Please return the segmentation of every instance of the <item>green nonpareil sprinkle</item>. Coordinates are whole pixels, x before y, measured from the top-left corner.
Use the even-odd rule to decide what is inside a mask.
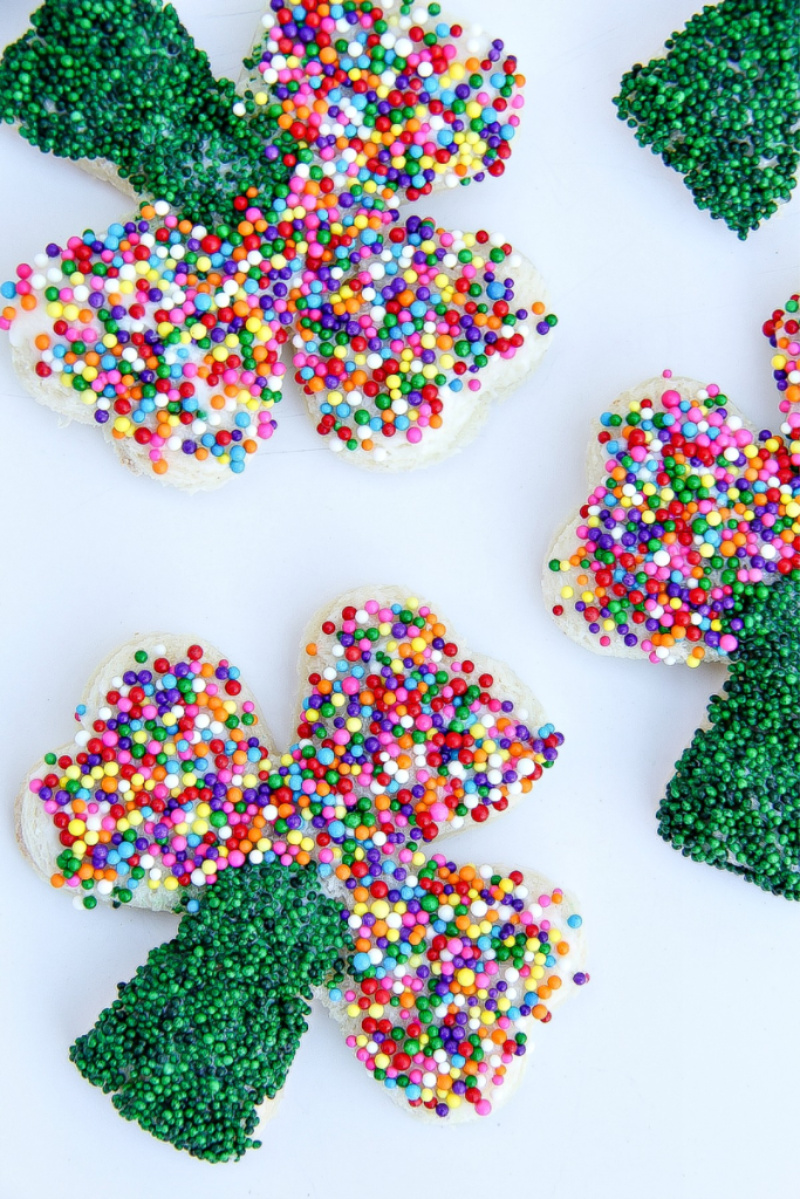
[[[307,1024],[312,986],[342,981],[353,948],[338,904],[320,892],[315,867],[274,864],[228,869],[200,898],[197,912],[184,914],[175,938],[153,950],[130,982],[120,985],[118,998],[102,1013],[93,1030],[77,1039],[69,1056],[86,1079],[111,1094],[117,1111],[156,1137],[211,1163],[235,1159],[261,1143],[253,1138],[259,1117],[255,1107],[281,1090]]]
[[[739,874],[763,889],[790,899],[800,899],[800,582],[791,575],[771,585],[758,584],[739,610],[743,623],[738,650],[732,655],[729,678],[722,693],[711,698],[707,714],[712,728],[698,731],[679,762],[658,812],[659,834],[687,857]]]
[[[724,221],[742,240],[775,212],[780,202],[788,201],[795,185],[800,152],[800,0],[723,0],[718,6],[707,6],[666,42],[667,56],[635,67],[622,78],[620,94],[614,99],[619,115],[635,131],[638,143],[661,155],[665,164],[681,173],[699,208]]]
[[[19,125],[20,134],[42,150],[74,160],[109,160],[140,196],[167,201],[202,222],[234,218],[233,200],[251,186],[259,188],[261,208],[266,210],[277,186],[286,183],[291,171],[283,162],[284,152],[297,148],[291,136],[277,128],[280,106],[266,105],[242,118],[233,114],[236,93],[232,82],[214,78],[206,54],[195,46],[173,7],[158,0],[49,0],[31,16],[31,27],[21,39],[7,48],[0,63],[0,118]],[[272,143],[278,150],[268,161],[264,148]]]

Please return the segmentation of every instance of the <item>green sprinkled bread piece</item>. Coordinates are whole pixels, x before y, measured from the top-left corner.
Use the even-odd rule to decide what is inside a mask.
[[[775,212],[780,203],[788,201],[797,182],[797,170],[800,159],[800,3],[796,0],[723,0],[717,5],[708,5],[665,43],[666,55],[635,66],[623,76],[619,95],[615,99],[619,117],[635,130],[636,141],[661,156],[665,164],[682,174],[698,208],[721,220],[743,240]]]
[[[257,1108],[280,1092],[307,1025],[312,987],[342,977],[350,941],[338,902],[323,895],[313,867],[272,863],[228,871],[198,900],[190,900],[175,938],[153,950],[129,983],[120,984],[118,998],[101,1015],[92,1030],[74,1042],[69,1055],[83,1076],[112,1097],[118,1112],[158,1138],[211,1163],[232,1160],[261,1143],[253,1138],[262,1114]]]
[[[736,873],[767,891],[795,900],[800,899],[800,620],[800,583],[790,575],[775,584],[756,586],[741,611],[740,646],[731,658],[730,675],[721,694],[713,696],[708,706],[708,726],[699,730],[678,763],[658,812],[659,834],[686,857]]]
[[[249,187],[258,187],[263,202],[288,181],[289,170],[282,161],[281,144],[295,144],[276,127],[281,106],[267,105],[252,115],[238,116],[232,111],[237,99],[233,83],[213,77],[207,55],[196,47],[173,7],[158,0],[49,0],[31,15],[31,27],[0,59],[0,116],[40,150],[94,166],[94,173],[110,174],[113,166],[124,190],[153,199],[162,199],[191,212],[195,221],[232,217],[234,198]],[[271,158],[264,153],[269,142]]]
[[[154,951],[71,1055],[84,1077],[113,1098],[120,1112],[154,1135],[204,1160],[228,1161],[257,1146],[257,1124],[271,1114],[306,1022],[312,993],[330,1013],[362,1068],[401,1109],[432,1123],[487,1117],[515,1090],[539,1027],[550,1023],[555,1007],[588,982],[581,917],[571,896],[536,872],[485,862],[457,863],[438,847],[442,837],[493,821],[523,800],[557,759],[563,738],[545,719],[530,690],[506,666],[454,642],[446,621],[404,588],[382,586],[348,592],[318,611],[302,638],[303,685],[295,716],[297,741],[285,753],[273,754],[261,738],[270,736],[236,665],[198,641],[139,634],[100,666],[75,711],[78,727],[71,745],[46,753],[28,778],[17,809],[20,846],[34,867],[79,908],[135,906],[177,910],[182,922],[176,939]]]

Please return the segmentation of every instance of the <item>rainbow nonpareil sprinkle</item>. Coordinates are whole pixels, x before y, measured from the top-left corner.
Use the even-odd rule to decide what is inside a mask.
[[[519,124],[524,81],[515,57],[506,53],[502,40],[491,40],[441,16],[441,6],[392,1],[333,4],[308,0],[290,7],[274,0],[264,17],[265,39],[247,66],[254,69],[248,94],[257,109],[280,102],[279,127],[315,150],[321,161],[335,164],[334,186],[385,194],[404,191],[411,201],[429,193],[440,180],[451,186],[502,174]],[[246,115],[248,105],[242,102],[238,115]]]
[[[139,890],[183,895],[188,920],[229,872],[263,867],[310,868],[326,893],[340,899],[350,947],[350,975],[328,983],[327,998],[356,1056],[376,1079],[416,1106],[442,1117],[466,1104],[483,1116],[491,1110],[490,1091],[502,1085],[511,1062],[525,1053],[527,1021],[549,1022],[551,1000],[567,981],[581,986],[589,976],[570,966],[571,944],[582,921],[558,889],[532,892],[524,872],[457,863],[426,848],[444,832],[485,822],[527,794],[556,759],[563,737],[503,696],[492,675],[461,654],[434,612],[415,598],[402,603],[367,599],[325,622],[305,651],[310,668],[295,743],[285,755],[271,752],[260,739],[258,715],[236,667],[193,644],[175,658],[162,646],[143,645],[94,711],[77,710],[82,727],[73,750],[47,756],[28,786],[56,827],[62,847],[51,882],[74,892],[78,906],[95,907],[98,896],[127,904]]]
[[[192,479],[218,481],[244,471],[248,458],[273,434],[284,374],[280,348],[290,341],[295,378],[305,393],[318,431],[334,451],[362,451],[375,463],[422,461],[412,448],[436,437],[454,405],[480,400],[486,370],[546,337],[557,322],[536,290],[541,287],[504,237],[445,230],[417,215],[400,222],[396,204],[453,185],[502,173],[518,126],[523,78],[502,44],[440,19],[439,6],[315,3],[289,8],[273,2],[241,98],[216,81],[186,33],[164,25],[158,0],[115,0],[109,17],[115,36],[99,45],[96,23],[64,22],[52,0],[34,15],[36,31],[8,49],[0,68],[9,77],[5,115],[36,143],[71,157],[110,157],[144,193],[159,188],[135,217],[49,247],[0,288],[7,303],[0,317],[25,365],[37,375],[34,394],[73,417],[101,427],[127,462],[167,477],[170,462],[200,467]],[[90,125],[75,130],[60,110],[77,92],[117,108],[120,129],[133,119],[110,75],[133,73],[138,81],[167,34],[174,54],[193,69],[156,87],[170,135],[151,164],[138,136],[94,139]],[[215,192],[212,179],[199,188],[193,156],[205,159],[232,138],[237,142]],[[53,82],[50,47],[67,39],[78,76]],[[203,110],[218,139],[200,148],[188,115]],[[41,91],[64,84],[66,90],[53,111],[40,103]],[[123,33],[135,21],[149,32],[130,47]],[[467,422],[456,412],[454,431]]]
[[[385,232],[382,214],[360,221],[344,215],[339,234],[325,237],[327,266],[319,249],[313,272],[297,265],[310,248],[286,221],[269,224],[257,204],[242,196],[237,227],[218,226],[215,232],[179,219],[165,204],[143,205],[139,220],[113,226],[99,238],[91,231],[17,269],[18,280],[0,289],[36,322],[37,377],[56,378],[116,441],[133,440],[158,474],[166,473],[172,452],[203,462],[211,458],[237,474],[275,428],[273,409],[280,398],[285,368],[280,359],[281,347],[293,336],[296,378],[309,395],[320,396],[318,432],[332,437],[331,448],[382,452],[376,443],[395,436],[417,445],[426,430],[441,428],[448,395],[480,389],[479,371],[496,356],[513,357],[528,335],[528,311],[514,306],[514,283],[503,267],[512,247],[490,244],[489,234],[453,235],[415,216]],[[18,309],[9,305],[0,317],[0,327],[10,328]]]
[[[208,662],[200,645],[188,646],[184,659],[173,664],[156,650],[140,651],[141,667],[116,678],[97,717],[79,707],[76,718],[92,722],[77,734],[75,753],[45,759],[52,771],[30,783],[59,830],[64,850],[53,883],[128,901],[137,887],[174,889],[211,882],[218,871],[267,854],[306,865],[313,850],[326,877],[364,877],[358,843],[374,832],[381,846],[432,842],[443,827],[457,829],[506,809],[513,798],[527,793],[556,758],[562,738],[551,726],[531,730],[512,704],[492,694],[493,677],[475,673],[427,607],[389,609],[367,600],[363,609],[345,608],[339,628],[328,620],[320,629],[337,665],[310,671],[297,742],[288,753],[275,758],[256,736],[258,720],[252,700],[240,701],[239,670],[226,661]],[[307,652],[312,665],[320,649],[310,644]]]
[[[605,458],[605,473],[582,508],[575,529],[576,546],[569,555],[549,561],[550,572],[566,575],[554,613],[559,618],[567,611],[578,613],[603,648],[641,649],[653,662],[683,660],[695,667],[709,653],[726,656],[736,650],[742,626],[738,600],[763,581],[800,569],[800,442],[749,429],[742,418],[730,410],[727,397],[712,383],[691,396],[670,386],[668,371],[663,382],[646,395],[601,416],[597,441]]]
[[[782,393],[779,408],[782,413],[794,413],[793,405],[800,403],[800,308],[800,295],[794,292],[786,302],[785,307],[774,310],[771,317],[763,326],[764,335],[775,350],[771,363],[777,388]],[[787,423],[793,431],[800,422],[791,415],[787,416]]]

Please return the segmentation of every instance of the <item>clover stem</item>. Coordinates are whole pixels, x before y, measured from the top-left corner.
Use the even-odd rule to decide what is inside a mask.
[[[705,6],[665,42],[667,54],[634,67],[623,76],[620,93],[615,99],[619,117],[635,130],[636,141],[660,155],[665,164],[680,172],[698,207],[726,223],[743,240],[790,198],[796,185],[800,149],[797,136],[800,119],[800,90],[797,65],[800,52],[800,28],[796,0],[725,0]]]
[[[659,834],[687,857],[736,873],[766,890],[790,899],[800,899],[800,583],[789,575],[770,586],[759,584],[743,603],[740,613],[743,626],[722,694],[712,696],[708,708],[709,728],[699,730],[678,763],[658,812]]]
[[[286,184],[291,170],[282,159],[295,142],[277,126],[280,105],[257,105],[249,98],[244,117],[233,114],[238,99],[232,82],[214,78],[207,55],[196,47],[172,6],[157,0],[48,0],[31,16],[31,28],[5,52],[0,63],[0,118],[19,125],[21,135],[41,149],[74,160],[110,161],[139,195],[170,202],[197,222],[234,219],[233,200],[252,186],[259,190],[262,208],[267,208],[276,188]]]
[[[175,938],[153,950],[129,983],[119,984],[117,999],[100,1016],[92,1031],[76,1039],[69,1056],[86,1079],[112,1095],[116,1109],[154,1136],[209,1162],[228,1161],[261,1144],[254,1136],[259,1119],[258,1105],[280,1092],[306,1027],[312,986],[342,979],[350,944],[339,904],[321,894],[314,868],[276,863],[230,868],[196,901],[190,901]]]

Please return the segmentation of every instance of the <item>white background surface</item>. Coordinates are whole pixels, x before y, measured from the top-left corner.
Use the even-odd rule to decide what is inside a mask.
[[[688,15],[690,0],[491,1],[492,31],[508,40],[529,79],[524,129],[505,177],[425,204],[449,227],[498,229],[534,260],[545,275],[560,324],[545,365],[521,391],[494,412],[479,442],[428,472],[391,477],[364,474],[332,457],[308,422],[296,390],[288,384],[275,440],[222,492],[189,497],[126,473],[101,438],[84,426],[60,430],[56,417],[27,398],[0,343],[2,425],[2,788],[3,1032],[2,1199],[111,1193],[342,1199],[377,1185],[386,1199],[408,1195],[413,1174],[422,1194],[585,1196],[589,1199],[730,1199],[795,1192],[800,909],[734,878],[685,861],[656,837],[654,814],[666,778],[724,675],[719,668],[673,669],[598,658],[564,639],[548,616],[538,590],[541,562],[553,530],[586,495],[582,464],[589,420],[621,390],[665,368],[718,383],[760,426],[779,423],[762,321],[798,287],[800,198],[745,243],[695,209],[679,178],[637,146],[610,103],[623,70],[655,52]],[[434,602],[470,646],[506,660],[534,687],[566,741],[559,763],[520,810],[453,843],[455,857],[531,864],[581,896],[593,981],[539,1034],[526,1081],[509,1105],[487,1120],[459,1128],[420,1126],[386,1102],[320,1009],[298,1055],[282,1106],[261,1150],[228,1167],[200,1164],[118,1118],[107,1098],[80,1080],[66,1052],[173,924],[172,918],[131,911],[81,913],[30,873],[13,846],[12,801],[31,762],[71,736],[73,707],[95,663],[136,630],[197,631],[221,646],[244,671],[280,741],[288,744],[298,638],[308,615],[325,600],[359,583],[396,581]],[[125,214],[126,202],[67,163],[45,158],[4,128],[0,133],[0,278],[45,245]],[[177,0],[180,14],[220,71],[232,72],[252,33],[255,0]],[[2,0],[0,45],[23,32],[29,0]],[[458,0],[458,15],[486,21],[482,0]]]

